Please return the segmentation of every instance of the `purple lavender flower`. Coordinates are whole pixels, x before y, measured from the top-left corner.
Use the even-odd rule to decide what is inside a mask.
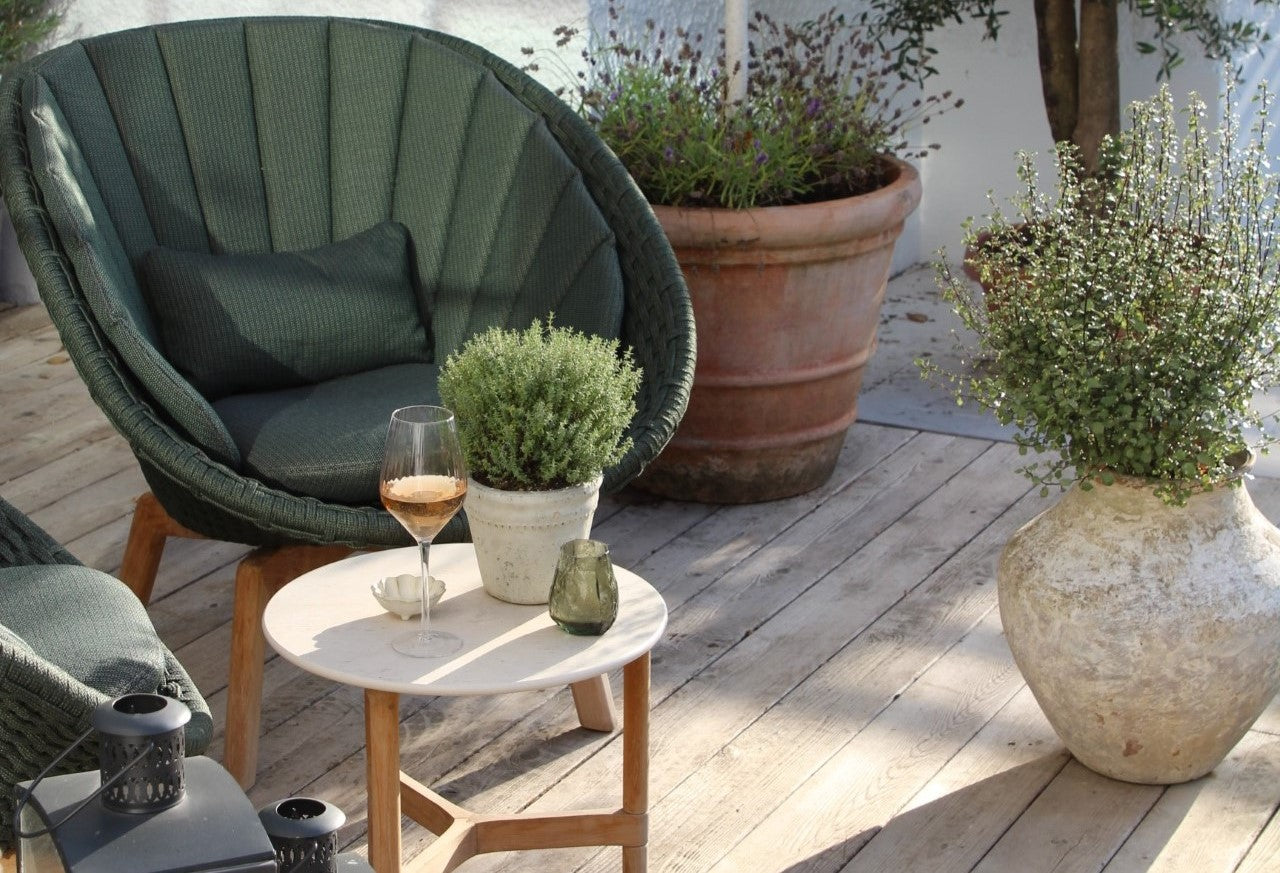
[[[668,164],[675,163],[676,159],[676,155],[675,151],[670,145],[664,148],[664,159]]]
[[[811,118],[815,116],[822,107],[822,101],[816,97],[811,97],[806,103],[805,111],[806,117]]]

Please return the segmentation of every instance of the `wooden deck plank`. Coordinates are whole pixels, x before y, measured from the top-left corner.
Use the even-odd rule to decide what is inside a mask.
[[[1092,772],[1073,759],[973,870],[977,873],[1095,873],[1104,867],[1160,797],[1163,788],[1117,782]]]
[[[1236,873],[1272,873],[1280,869],[1280,812],[1276,812],[1272,817],[1237,869]]]
[[[805,873],[843,866],[924,785],[1024,686],[1000,633],[999,618],[993,603],[986,618],[924,673],[795,790],[779,799],[772,812],[751,828],[719,862],[705,866],[714,873],[744,873],[761,870],[760,857],[772,856],[767,868]],[[754,754],[744,755],[737,775],[721,774],[718,778],[731,785],[756,775],[751,764],[781,757],[780,745],[796,741],[777,735],[777,721],[762,719],[762,727],[775,734],[773,742],[759,741]],[[687,869],[705,869],[701,863]]]
[[[1276,787],[1280,782],[1280,738],[1251,731],[1210,776],[1168,788],[1105,869],[1103,873],[1144,873],[1153,869],[1166,873],[1228,873],[1235,870],[1271,818],[1277,806]]]
[[[68,543],[104,525],[130,519],[137,497],[148,490],[140,469],[134,464],[107,477],[90,483],[30,513],[30,517],[60,542]]]
[[[55,327],[46,320],[44,326],[7,337],[0,337],[0,369],[6,373],[32,363],[45,362],[52,366],[70,365],[69,359],[66,355],[60,338]]]
[[[51,323],[47,312],[41,303],[29,305],[20,305],[6,306],[0,313],[0,344],[43,330]]]
[[[73,410],[66,412],[62,418],[44,423],[16,437],[1,441],[5,450],[0,455],[0,482],[6,482],[37,469],[42,465],[77,449],[105,439],[121,439],[107,420],[95,407],[91,410]]]
[[[1003,709],[918,792],[844,867],[842,873],[958,873],[972,869],[1071,758],[1047,722],[1029,689],[1024,686]]]
[[[29,514],[40,511],[69,495],[90,485],[126,470],[137,470],[137,463],[127,444],[122,439],[106,438],[79,447],[7,482],[4,487],[5,498]]]

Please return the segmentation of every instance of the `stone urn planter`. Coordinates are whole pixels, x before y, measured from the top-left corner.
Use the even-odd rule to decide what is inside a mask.
[[[1280,688],[1280,533],[1256,509],[1243,485],[1193,494],[1185,507],[1166,506],[1143,479],[1120,479],[1115,485],[1073,490],[1014,535],[998,563],[999,609],[1013,657],[1046,715],[1069,750],[1085,765],[1106,776],[1131,782],[1165,784],[1191,780],[1211,771],[1241,738]]]
[[[487,593],[504,601],[521,604],[544,604],[548,602],[561,545],[571,540],[589,538],[603,476],[599,476],[587,483],[550,491],[510,491],[494,489],[469,478],[465,506],[483,586]]]
[[[901,160],[886,158],[890,180],[883,188],[861,196],[810,204],[737,210],[656,206],[654,210],[673,247],[690,291],[697,327],[697,364],[689,407],[672,441],[636,484],[645,490],[672,498],[722,503],[756,502],[796,495],[818,486],[830,476],[850,424],[855,420],[863,367],[875,349],[876,330],[895,243],[905,220],[919,202],[921,190],[918,172]]]

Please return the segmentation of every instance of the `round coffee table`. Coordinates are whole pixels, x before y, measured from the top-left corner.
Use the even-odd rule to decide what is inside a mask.
[[[431,549],[431,575],[444,580],[448,589],[431,614],[431,624],[463,639],[461,651],[442,659],[417,659],[394,652],[390,641],[411,626],[379,607],[368,586],[382,577],[419,571],[415,547],[358,555],[314,570],[289,583],[268,602],[263,618],[264,635],[281,656],[310,673],[364,689],[367,754],[369,861],[378,873],[400,870],[402,812],[440,836],[414,864],[416,870],[447,871],[479,852],[617,844],[623,848],[623,871],[644,872],[647,864],[649,652],[664,631],[668,613],[661,595],[639,576],[616,567],[620,604],[617,622],[602,636],[572,636],[554,625],[545,606],[520,606],[499,601],[482,590],[472,545],[438,545]],[[614,722],[607,672],[622,667],[624,676],[622,807],[547,814],[488,815],[458,807],[402,772],[399,763],[399,695],[460,696],[500,694],[571,684],[583,726],[610,730]]]

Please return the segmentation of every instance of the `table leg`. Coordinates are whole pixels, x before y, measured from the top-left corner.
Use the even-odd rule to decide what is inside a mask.
[[[365,689],[365,711],[368,805],[367,815],[369,863],[377,873],[399,873],[402,853],[399,741],[399,695],[393,692]]]
[[[646,841],[643,845],[623,847],[623,873],[644,873],[647,869],[647,834],[649,762],[650,656],[648,652],[624,667],[623,798],[623,812],[645,817]]]

